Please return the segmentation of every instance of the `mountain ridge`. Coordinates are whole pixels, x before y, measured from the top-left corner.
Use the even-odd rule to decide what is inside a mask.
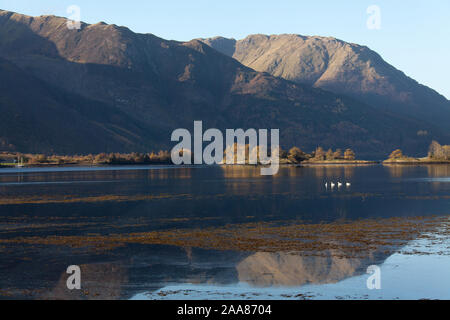
[[[64,25],[67,19],[49,16],[31,17],[0,11],[0,57],[17,67],[22,75],[35,79],[67,96],[66,104],[57,103],[59,112],[71,112],[69,106],[77,105],[79,98],[89,102],[84,114],[86,123],[98,118],[96,106],[106,114],[111,112],[120,123],[120,132],[128,132],[128,141],[114,145],[107,150],[122,151],[147,151],[151,148],[171,148],[170,135],[175,128],[191,128],[194,120],[204,120],[204,128],[279,128],[284,149],[296,145],[311,151],[317,146],[337,148],[353,148],[361,155],[376,155],[381,158],[397,147],[403,147],[406,152],[425,150],[432,138],[445,142],[446,135],[432,125],[416,119],[379,110],[344,95],[335,94],[306,84],[300,84],[254,70],[198,40],[183,42],[165,40],[151,34],[137,34],[126,28],[101,23],[90,25],[82,23],[80,30],[69,30]],[[42,146],[42,152],[66,152],[71,146],[65,131],[61,130],[51,146]],[[21,140],[7,129],[1,137],[10,144],[19,147],[24,152],[29,151],[34,145]],[[19,98],[11,96],[8,102],[2,102],[1,109],[14,113]],[[104,144],[93,139],[90,150],[101,152],[107,151]],[[52,116],[51,110],[38,114],[42,121]],[[37,107],[28,102],[25,114]],[[73,149],[82,152],[85,147],[80,143]],[[427,132],[425,136],[418,136],[418,131]],[[8,124],[0,120],[0,124],[8,129]]]
[[[240,40],[230,39],[219,37],[199,39],[217,50],[234,58],[252,69],[299,83],[307,84],[340,94],[345,94],[381,109],[389,109],[402,114],[413,114],[420,119],[425,119],[431,123],[438,123],[445,131],[450,120],[450,101],[436,91],[419,83],[383,60],[379,54],[365,46],[347,42],[332,37],[306,36],[292,34],[270,35],[255,34]]]

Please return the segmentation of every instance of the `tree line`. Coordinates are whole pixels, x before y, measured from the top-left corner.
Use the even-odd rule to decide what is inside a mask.
[[[169,151],[165,150],[161,150],[157,152],[143,153],[134,152],[132,153],[105,153],[82,155],[55,155],[35,154],[5,153],[0,156],[3,158],[8,158],[12,162],[21,160],[24,164],[33,165],[40,165],[51,164],[55,165],[74,164],[99,164],[110,165],[143,164],[171,164],[171,155]],[[346,149],[343,153],[341,149],[334,150],[330,149],[326,151],[321,147],[317,147],[312,153],[306,153],[297,147],[293,147],[287,151],[283,149],[279,149],[279,154],[280,160],[285,160],[290,163],[300,163],[307,160],[314,161],[350,161],[355,160],[355,152],[350,149]],[[245,158],[247,163],[249,152],[249,147],[247,143],[244,149],[246,153]],[[186,150],[179,153],[190,152]],[[237,146],[235,143],[235,151],[237,150]],[[237,153],[235,152],[235,160]],[[224,154],[226,157],[226,150]]]
[[[54,164],[58,165],[71,164],[108,164],[112,165],[125,164],[171,164],[171,159],[170,152],[168,151],[162,150],[158,152],[142,153],[135,152],[131,153],[106,153],[82,155],[56,155],[34,154],[12,154],[10,153],[1,155],[3,159],[12,159],[9,161],[23,161],[23,163],[30,165],[37,165]]]
[[[443,145],[445,146],[440,145],[437,141],[432,141],[429,147],[428,154],[427,158],[434,161],[450,161],[450,145]],[[402,150],[400,149],[396,149],[390,154],[389,159],[390,160],[403,160],[412,159],[412,158],[404,154]]]
[[[352,161],[356,159],[356,156],[354,151],[348,148],[343,153],[341,149],[336,149],[334,152],[331,148],[326,151],[321,147],[319,145],[312,153],[308,153],[304,152],[298,147],[293,147],[288,151],[280,150],[280,159],[286,159],[294,163],[299,163],[307,160],[310,161]]]

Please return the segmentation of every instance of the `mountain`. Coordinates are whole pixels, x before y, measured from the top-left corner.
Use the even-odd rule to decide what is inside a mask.
[[[143,147],[149,148],[152,144],[152,138],[144,127],[132,119],[125,113],[116,108],[108,106],[100,102],[90,100],[54,87],[25,72],[21,69],[6,60],[0,58],[0,148],[6,150],[16,150],[36,153],[45,152],[59,152],[71,154],[96,152],[100,146],[105,151],[121,150],[130,152]]]
[[[136,34],[127,28],[101,23],[90,25],[82,23],[80,30],[70,30],[66,27],[67,19],[51,16],[32,17],[0,10],[0,56],[1,60],[0,111],[4,116],[0,117],[0,147],[26,152],[59,153],[146,151],[174,146],[169,137],[176,128],[192,129],[194,120],[203,120],[204,128],[280,128],[280,144],[285,148],[297,145],[308,151],[320,145],[326,148],[353,148],[362,156],[383,157],[395,148],[402,147],[406,153],[424,152],[432,138],[445,143],[447,136],[442,130],[424,121],[378,109],[343,95],[333,93],[305,84],[300,84],[254,70],[198,40],[187,42],[168,41],[150,34]]]
[[[241,40],[230,39],[219,37],[201,40],[217,50],[236,59],[245,65],[257,71],[270,73],[272,75],[303,84],[307,84],[337,93],[347,95],[380,109],[391,111],[425,120],[441,127],[445,132],[450,132],[450,101],[435,91],[410,78],[383,60],[381,56],[367,47],[345,42],[331,37],[305,36],[289,34],[267,36],[258,34],[249,36]],[[426,61],[421,61],[417,63],[426,63]]]

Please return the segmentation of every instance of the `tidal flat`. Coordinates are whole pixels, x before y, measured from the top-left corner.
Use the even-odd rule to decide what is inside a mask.
[[[377,299],[448,299],[450,260],[449,228],[450,218],[450,165],[392,167],[379,165],[369,166],[314,166],[309,167],[282,167],[276,177],[259,176],[259,168],[247,167],[141,167],[127,168],[71,169],[27,168],[0,173],[0,298],[53,299]],[[68,265],[81,266],[82,290],[67,290]],[[373,265],[381,267],[381,290],[369,290],[366,284],[368,267]],[[351,182],[351,186],[330,189],[325,182]]]

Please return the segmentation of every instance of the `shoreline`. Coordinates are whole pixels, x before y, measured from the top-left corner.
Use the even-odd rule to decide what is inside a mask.
[[[383,166],[384,165],[422,165],[441,164],[450,164],[450,160],[432,160],[428,159],[424,160],[418,159],[406,159],[404,160],[388,160],[382,161]]]
[[[450,165],[450,161],[413,161],[409,160],[401,161],[385,161],[377,160],[371,161],[362,160],[358,161],[320,161],[308,162],[308,161],[297,163],[280,163],[280,167],[297,167],[320,166],[347,166],[370,165],[384,165],[388,166],[401,165],[409,166],[420,165]],[[38,168],[57,168],[80,167],[108,167],[115,168],[113,167],[138,166],[160,166],[181,167],[185,166],[179,166],[172,163],[133,163],[111,164],[74,163],[67,163],[63,164],[41,164],[23,165],[21,168],[16,165],[8,165],[0,164],[0,169],[10,169],[17,168],[15,169]],[[232,166],[241,167],[260,167],[264,165],[234,164],[236,165],[217,165],[220,167],[228,167]],[[198,167],[205,166],[203,165],[199,165]],[[191,165],[189,166],[196,167]]]
[[[47,164],[37,164],[23,165],[21,168],[16,165],[8,165],[0,164],[0,168],[19,168],[17,169],[24,168],[54,168],[75,167],[111,167],[134,166],[176,166],[171,163],[123,163],[117,164],[95,163],[97,164],[89,163],[74,163],[54,164],[51,163]]]
[[[379,164],[382,162],[378,160],[359,160],[339,161],[330,161],[324,160],[326,161],[305,161],[298,164],[303,166],[308,165],[366,165]]]

